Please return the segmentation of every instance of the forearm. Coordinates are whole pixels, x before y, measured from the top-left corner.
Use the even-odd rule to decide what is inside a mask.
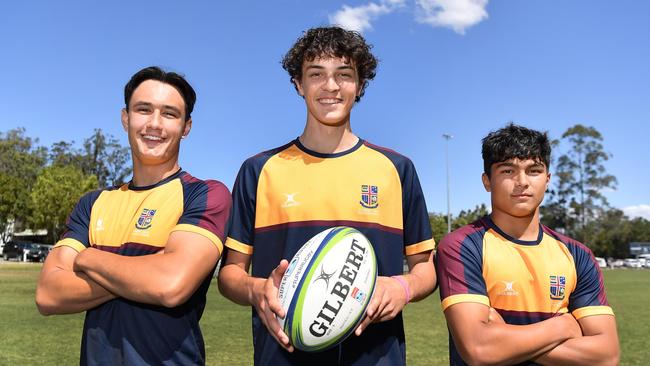
[[[460,330],[452,330],[452,336],[455,340],[464,337],[464,342],[456,342],[463,357],[469,364],[489,365],[508,364],[515,364],[532,359],[552,349],[570,337],[571,332],[566,326],[566,322],[558,316],[542,322],[528,325],[511,325],[503,323],[490,323],[486,321],[470,332],[466,332],[461,336],[456,333]]]
[[[618,339],[614,317],[609,315],[601,315],[583,318],[579,321],[585,333],[584,336],[569,339],[536,359],[536,362],[545,365],[618,365],[620,353]]]
[[[402,277],[407,283],[411,302],[422,300],[428,296],[435,288],[437,280],[435,269],[432,258],[433,253],[429,253],[426,261],[415,263],[411,266],[409,273],[402,276]]]
[[[491,326],[487,325],[487,331],[481,336],[483,338],[478,347],[483,359],[488,360],[488,364],[516,364],[536,357],[552,349],[561,343],[566,337],[556,332],[549,332],[548,327],[544,327],[538,322],[537,324],[522,326],[505,325]]]
[[[183,266],[179,266],[180,258],[170,253],[139,256],[123,256],[90,248],[80,255],[75,263],[76,267],[81,270],[93,280],[113,293],[130,300],[149,304],[173,307],[183,303],[198,287],[199,283],[188,283],[187,278],[188,269]]]
[[[619,360],[619,355],[617,350],[612,350],[611,345],[605,344],[597,339],[604,337],[596,335],[570,339],[564,342],[536,359],[535,361],[543,365],[563,365],[580,366],[617,365]]]
[[[245,270],[238,266],[233,264],[227,264],[222,267],[219,273],[218,284],[219,291],[223,296],[240,305],[250,306],[254,305],[256,291],[259,292],[259,288],[263,287],[265,279],[260,278],[256,278],[249,275]]]
[[[36,302],[39,312],[44,315],[77,313],[91,309],[108,301],[117,297],[83,273],[75,272],[63,269],[53,269],[46,273],[42,274],[37,287],[36,294]]]

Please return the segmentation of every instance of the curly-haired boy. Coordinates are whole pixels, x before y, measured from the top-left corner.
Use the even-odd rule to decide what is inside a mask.
[[[226,243],[227,256],[219,277],[219,288],[224,295],[237,303],[253,306],[254,361],[258,365],[405,365],[405,341],[401,311],[408,302],[422,299],[433,291],[436,281],[431,252],[434,246],[425,202],[414,166],[409,159],[391,150],[373,145],[356,136],[351,130],[350,117],[354,104],[360,100],[369,81],[374,78],[377,61],[361,34],[336,27],[309,29],[294,45],[282,61],[296,89],[305,101],[307,116],[304,132],[296,139],[283,146],[258,154],[243,163],[235,184],[231,231]],[[319,353],[308,353],[295,350],[278,324],[276,316],[285,316],[277,299],[277,287],[290,259],[307,240],[324,229],[340,225],[354,227],[366,235],[374,247],[378,260],[378,277],[376,289],[367,309],[367,315],[351,337],[335,347]],[[404,254],[409,267],[409,274],[403,274]]]

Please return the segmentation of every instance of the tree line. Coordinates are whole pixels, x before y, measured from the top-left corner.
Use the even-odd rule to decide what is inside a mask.
[[[62,141],[54,143],[49,148],[38,145],[38,140],[27,136],[23,127],[0,133],[0,234],[5,242],[9,239],[8,225],[14,225],[14,231],[25,229],[47,229],[49,242],[54,243],[65,230],[65,220],[80,197],[85,193],[94,189],[122,184],[131,176],[130,149],[120,145],[116,138],[97,129],[77,148],[74,141]],[[606,171],[605,163],[613,156],[605,150],[603,136],[594,128],[578,124],[567,129],[559,139],[553,140],[553,151],[560,156],[553,156],[551,164],[552,182],[540,211],[542,221],[545,225],[585,243],[599,256],[620,258],[629,256],[629,243],[635,241],[650,241],[650,221],[642,218],[628,218],[621,210],[611,207],[603,192],[616,189],[617,178]],[[472,222],[489,213],[488,207],[483,204],[471,209],[463,210],[452,219],[452,230]],[[440,213],[432,213],[429,218],[435,239],[440,240],[447,232],[447,216]]]
[[[9,240],[12,233],[8,227],[13,225],[13,232],[29,229],[47,229],[49,243],[56,242],[65,229],[65,220],[76,203],[84,193],[102,187],[121,184],[131,173],[129,148],[121,146],[118,140],[111,135],[107,135],[100,129],[95,129],[93,134],[83,141],[82,147],[77,148],[74,141],[62,141],[54,143],[50,148],[38,145],[38,140],[27,136],[23,127],[0,133],[0,234],[5,242]]]

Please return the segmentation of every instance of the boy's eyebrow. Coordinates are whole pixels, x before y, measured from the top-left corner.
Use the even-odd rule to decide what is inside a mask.
[[[505,166],[508,167],[514,167],[517,165],[510,161],[503,161],[505,162],[495,163],[496,167],[496,168]],[[545,165],[543,162],[535,160],[532,160],[534,161],[530,164],[528,164],[528,167],[533,167],[538,166],[545,167]]]
[[[325,67],[321,65],[315,64],[311,64],[306,67],[307,70],[312,69],[325,69]],[[354,68],[352,66],[348,65],[345,65],[337,67],[337,70],[344,70],[342,69],[349,70],[354,70]]]
[[[135,107],[138,106],[153,107],[157,107],[152,104],[152,103],[144,101],[138,101],[131,106]],[[182,113],[180,109],[172,105],[160,105],[161,109],[172,110],[178,113]]]

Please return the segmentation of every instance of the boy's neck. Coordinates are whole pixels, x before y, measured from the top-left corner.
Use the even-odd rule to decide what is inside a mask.
[[[303,132],[299,139],[302,145],[311,150],[319,153],[328,154],[343,152],[352,148],[358,143],[359,139],[351,130],[349,122],[339,126],[328,126],[321,123],[307,123]]]
[[[177,159],[162,164],[152,165],[148,165],[141,162],[134,161],[133,172],[132,185],[138,187],[142,187],[155,184],[172,175],[180,169]]]
[[[536,241],[539,236],[540,225],[539,212],[539,208],[537,208],[534,213],[528,216],[520,217],[516,217],[494,209],[490,215],[490,217],[494,224],[505,233],[515,239],[525,241]]]

